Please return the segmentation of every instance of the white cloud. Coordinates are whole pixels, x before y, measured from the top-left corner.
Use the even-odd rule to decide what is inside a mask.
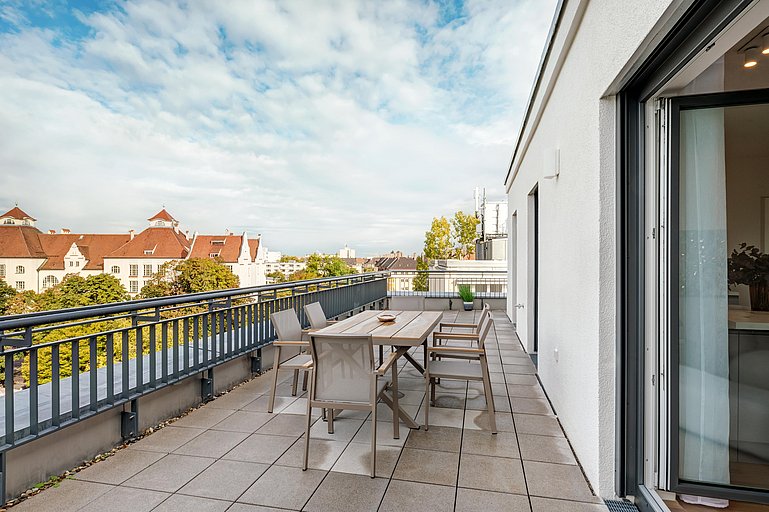
[[[17,6],[2,9],[0,33],[0,208],[17,202],[45,227],[65,226],[86,232],[141,228],[145,218],[164,204],[188,229],[219,233],[225,228],[263,234],[266,246],[287,252],[332,251],[346,242],[364,254],[393,249],[418,250],[431,218],[471,204],[473,187],[484,186],[501,195],[504,172],[553,9],[554,1],[466,1],[461,18],[444,26],[440,9],[432,2],[259,2],[243,1],[178,3],[132,0],[101,12],[53,14],[54,23],[38,26]],[[81,35],[72,36],[73,23]]]

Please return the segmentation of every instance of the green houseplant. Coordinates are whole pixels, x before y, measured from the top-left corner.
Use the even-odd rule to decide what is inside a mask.
[[[730,285],[748,285],[750,290],[751,309],[755,311],[769,311],[769,254],[763,253],[755,246],[742,243],[738,249],[734,249],[728,260],[728,279]]]
[[[460,297],[463,301],[465,311],[469,311],[473,310],[473,307],[475,295],[469,285],[458,285],[458,293]]]

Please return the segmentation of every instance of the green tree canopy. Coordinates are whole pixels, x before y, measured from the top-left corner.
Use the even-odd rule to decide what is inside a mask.
[[[480,220],[473,215],[468,215],[461,211],[457,211],[451,221],[452,227],[452,237],[454,245],[455,256],[459,258],[465,258],[475,253],[476,228]]]
[[[449,221],[445,217],[433,218],[430,230],[425,233],[424,256],[428,259],[446,259],[451,257],[452,246],[451,237],[451,229]]]
[[[15,289],[11,286],[7,284],[4,280],[0,280],[0,315],[4,315],[17,293]]]
[[[186,260],[168,262],[162,265],[154,276],[141,290],[141,295],[145,298],[184,294],[235,288],[239,287],[239,279],[226,266],[219,261],[207,258],[191,258]]]
[[[476,228],[479,221],[474,215],[465,214],[461,211],[456,211],[450,222],[445,216],[433,218],[430,229],[425,233],[424,256],[426,260],[457,258],[465,258],[473,254],[475,250]]]
[[[340,258],[334,255],[323,255],[315,253],[307,257],[307,264],[304,271],[295,272],[292,276],[291,280],[296,280],[293,276],[302,276],[301,279],[308,279],[332,277],[347,275],[356,273],[355,269],[348,265]]]

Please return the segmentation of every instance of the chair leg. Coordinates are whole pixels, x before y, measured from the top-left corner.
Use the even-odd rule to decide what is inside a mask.
[[[424,421],[424,427],[425,431],[429,430],[429,409],[430,405],[431,381],[432,380],[427,371],[425,372],[426,386],[426,390],[424,404],[425,402]]]
[[[328,432],[329,434],[333,434],[334,432],[334,428],[333,424],[334,420],[334,414],[335,412],[333,408],[330,408],[328,412],[327,417]]]
[[[484,390],[487,403],[487,409],[489,417],[489,425],[493,434],[497,433],[495,414],[495,409],[494,405],[490,379],[487,364],[485,358],[481,357],[481,365]]]
[[[294,369],[291,393],[292,396],[296,396],[297,392],[298,379],[299,373],[299,369]]]
[[[280,347],[273,346],[275,355],[274,359],[273,370],[273,381],[271,391],[270,401],[268,407],[268,413],[272,413],[273,411],[278,377],[278,373],[280,361]]]
[[[307,470],[308,466],[309,448],[310,439],[311,419],[311,414],[312,408],[311,403],[311,397],[308,395],[307,402],[306,422],[305,437],[304,455],[303,462],[303,470]]]
[[[302,391],[307,391],[308,383],[308,378],[309,372],[307,371],[305,371],[303,376],[303,380]]]
[[[397,369],[397,365],[394,364],[391,369],[392,371],[392,380],[391,387],[393,407],[392,415],[393,417],[393,439],[399,439],[399,399],[398,392]]]
[[[375,401],[372,410],[372,422],[371,453],[371,478],[375,478],[376,464],[376,441],[377,419],[377,401]]]

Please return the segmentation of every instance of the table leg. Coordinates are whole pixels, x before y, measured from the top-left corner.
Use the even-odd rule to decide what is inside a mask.
[[[403,354],[403,357],[412,364],[412,366],[418,370],[421,374],[425,374],[425,369],[423,365],[417,361],[407,352]]]

